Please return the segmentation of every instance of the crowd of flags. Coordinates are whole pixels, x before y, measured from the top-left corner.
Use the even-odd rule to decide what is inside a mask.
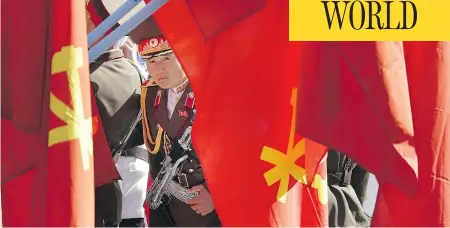
[[[153,15],[174,50],[188,76],[195,94],[198,112],[193,133],[193,142],[201,162],[219,216],[224,226],[327,226],[326,179],[324,157],[328,147],[344,152],[377,176],[380,187],[371,226],[450,226],[450,158],[450,42],[288,42],[288,1],[256,0],[244,3],[237,0],[217,1],[186,0],[169,2]],[[86,30],[83,1],[36,0],[31,2],[5,1],[2,17],[2,194],[2,221],[4,226],[94,226],[94,187],[118,178],[114,164],[105,158],[110,156],[89,84]]]

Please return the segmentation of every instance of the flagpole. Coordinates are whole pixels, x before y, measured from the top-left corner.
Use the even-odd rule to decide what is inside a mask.
[[[122,18],[131,10],[137,6],[142,0],[129,0],[122,5],[109,16],[88,35],[88,47],[92,45],[101,35],[105,34],[107,30],[111,28]]]
[[[142,9],[138,12],[131,18],[122,25],[117,28],[110,34],[89,50],[89,62],[91,63],[96,59],[109,48],[115,44],[120,38],[128,34],[140,24],[149,17],[166,3],[169,1],[167,0],[153,0],[149,3]]]

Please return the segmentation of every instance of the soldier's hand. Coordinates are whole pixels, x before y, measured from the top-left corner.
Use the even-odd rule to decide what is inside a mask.
[[[129,38],[127,38],[127,39],[124,43],[122,47],[122,52],[123,50],[124,57],[129,59],[135,63],[138,64],[137,56],[138,48],[136,44]]]
[[[215,208],[213,203],[212,198],[208,191],[205,189],[203,185],[197,185],[199,186],[195,186],[190,189],[190,193],[200,192],[198,193],[200,194],[196,197],[187,201],[187,202],[196,213],[201,215],[204,216],[212,212]]]

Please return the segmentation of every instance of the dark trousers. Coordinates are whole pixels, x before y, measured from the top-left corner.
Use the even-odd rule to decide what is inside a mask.
[[[145,225],[144,218],[131,218],[127,219],[122,219],[122,221],[120,223],[119,227],[144,227]]]
[[[149,226],[152,227],[171,227],[175,225],[175,224],[169,209],[167,206],[162,206],[154,210],[150,210],[149,220],[150,222]]]
[[[149,218],[150,222],[149,226],[152,227],[222,227],[221,223],[215,211],[214,211],[208,215],[204,216],[192,216],[194,212],[188,211],[192,209],[189,207],[187,211],[186,208],[181,208],[182,212],[177,213],[180,219],[178,225],[171,211],[168,206],[162,206],[155,210],[151,210]],[[181,200],[177,202],[182,203]],[[171,200],[176,200],[175,198]]]
[[[95,223],[96,227],[109,227],[116,226],[120,223],[121,219],[122,203],[122,195],[121,188],[119,182],[115,181],[116,182],[106,184],[95,188]]]

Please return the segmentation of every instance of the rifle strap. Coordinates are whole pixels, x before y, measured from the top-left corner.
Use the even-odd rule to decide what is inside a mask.
[[[119,140],[119,144],[117,148],[113,149],[113,159],[116,164],[118,160],[122,153],[124,148],[128,141],[133,131],[141,120],[142,118],[142,109],[141,107],[136,117],[133,121],[130,127],[124,137],[120,142]],[[141,84],[142,84],[145,78],[143,76],[140,69],[138,67],[134,62],[126,58],[125,58],[135,69],[138,73]]]

